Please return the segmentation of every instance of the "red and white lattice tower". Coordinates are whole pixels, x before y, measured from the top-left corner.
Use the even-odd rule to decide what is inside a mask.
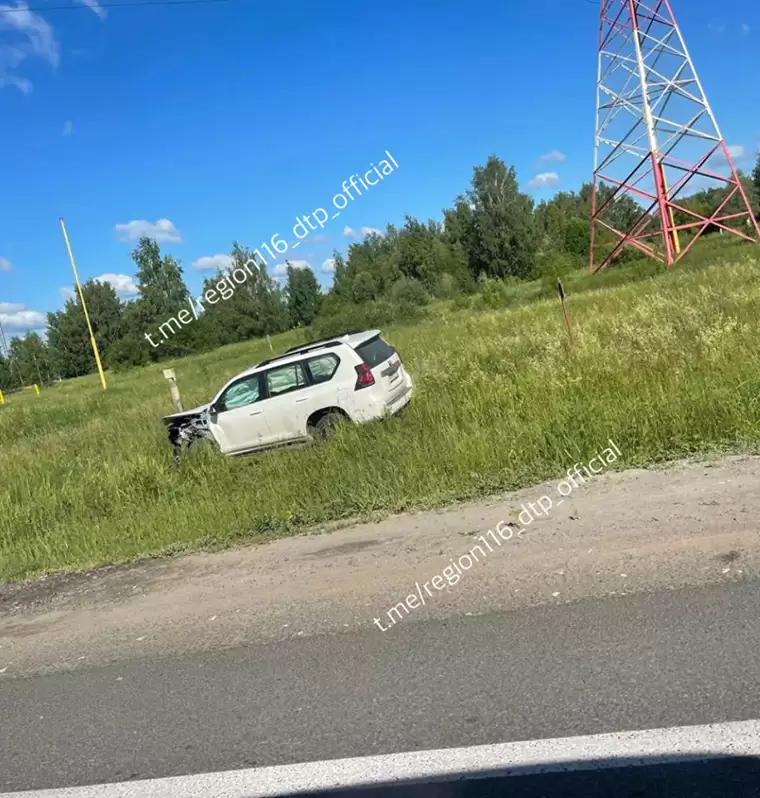
[[[596,272],[609,264],[624,247],[632,246],[670,266],[680,260],[704,231],[723,230],[751,240],[760,241],[760,229],[700,81],[668,0],[601,0],[594,184],[592,211],[591,269]],[[682,204],[691,193],[712,187],[722,190],[705,195],[711,203]],[[614,206],[624,196],[637,200],[641,213],[631,201]]]

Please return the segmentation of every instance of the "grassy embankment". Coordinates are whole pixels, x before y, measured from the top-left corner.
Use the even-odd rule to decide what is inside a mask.
[[[160,419],[171,408],[161,369],[174,364],[186,408],[206,401],[227,378],[269,354],[263,341],[236,345],[209,354],[109,377],[109,390],[102,394],[96,375],[44,390],[40,397],[13,395],[0,411],[0,442],[4,459],[0,497],[0,580],[12,580],[52,570],[83,568],[99,564],[286,533],[314,523],[373,512],[435,505],[524,485],[561,475],[572,462],[593,456],[611,435],[623,451],[625,468],[697,453],[755,450],[760,439],[760,253],[757,248],[709,243],[688,263],[653,278],[631,270],[592,277],[580,272],[566,278],[577,343],[570,353],[557,299],[535,300],[543,288],[538,283],[514,287],[515,308],[476,313],[441,304],[424,324],[386,330],[416,382],[417,396],[407,413],[391,422],[345,429],[327,445],[232,461],[204,448],[176,470]],[[300,339],[290,332],[273,340],[277,352]]]

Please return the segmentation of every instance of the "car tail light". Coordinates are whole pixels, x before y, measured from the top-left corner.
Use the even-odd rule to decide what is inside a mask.
[[[362,388],[371,386],[375,384],[375,379],[369,367],[364,363],[356,365],[355,369],[357,374],[357,381],[355,386],[355,390]]]

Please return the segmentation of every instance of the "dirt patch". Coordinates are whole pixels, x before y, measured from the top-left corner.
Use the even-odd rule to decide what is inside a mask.
[[[379,546],[383,544],[377,540],[365,540],[361,541],[349,542],[333,546],[329,546],[313,552],[310,552],[308,556],[320,558],[346,554],[352,554],[370,547]]]
[[[428,512],[398,515],[376,523],[345,526],[326,535],[312,534],[216,553],[194,554],[70,575],[60,575],[0,588],[0,667],[4,679],[43,670],[72,668],[117,659],[207,649],[371,626],[377,618],[479,543],[478,537],[517,518],[523,505],[557,488],[552,482],[505,495]],[[738,579],[760,574],[759,495],[760,457],[733,457],[707,463],[682,463],[670,468],[599,474],[502,546],[464,573],[458,583],[436,593],[403,624],[429,618],[510,610],[514,607]]]

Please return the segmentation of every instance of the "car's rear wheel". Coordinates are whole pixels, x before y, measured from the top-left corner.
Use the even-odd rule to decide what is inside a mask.
[[[340,413],[334,411],[330,411],[321,417],[317,422],[314,428],[314,437],[318,440],[324,440],[330,437],[338,427],[347,421],[346,417]]]

